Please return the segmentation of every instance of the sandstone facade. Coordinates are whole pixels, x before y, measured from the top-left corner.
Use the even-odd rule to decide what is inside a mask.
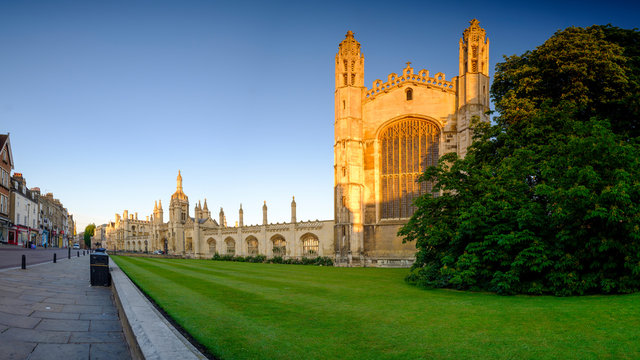
[[[410,266],[414,260],[415,243],[403,244],[397,233],[414,212],[413,200],[420,195],[433,192],[432,184],[418,183],[417,179],[429,165],[434,165],[443,154],[454,152],[464,158],[472,138],[471,120],[489,121],[489,43],[485,31],[474,18],[459,41],[459,75],[449,80],[440,72],[431,75],[428,70],[416,71],[409,62],[400,74],[388,74],[386,81],[375,80],[370,88],[364,87],[364,59],[360,44],[350,30],[339,46],[335,64],[334,221],[296,222],[294,199],[290,221],[279,224],[268,224],[266,202],[263,208],[263,225],[244,226],[242,208],[239,209],[239,224],[228,227],[222,208],[217,220],[212,218],[206,201],[195,205],[193,217],[189,213],[189,200],[182,187],[182,176],[178,174],[176,191],[171,197],[168,222],[164,223],[164,214],[161,201],[156,203],[150,220],[140,221],[125,214],[107,227],[107,235],[113,248],[140,251],[164,250],[169,253],[198,258],[209,258],[215,254],[283,256],[283,257],[330,256],[338,266],[383,266],[387,267]]]
[[[473,118],[488,122],[489,98],[489,43],[485,31],[474,18],[459,41],[459,75],[448,81],[443,73],[430,74],[428,70],[415,71],[408,62],[401,74],[391,73],[386,80],[375,80],[370,88],[364,87],[364,59],[360,45],[350,30],[339,46],[335,59],[335,122],[334,165],[335,225],[334,234],[337,263],[367,266],[404,266],[414,261],[415,243],[404,244],[396,234],[399,229],[414,213],[413,198],[432,191],[431,185],[415,182],[428,165],[434,165],[443,154],[453,152],[464,158],[472,137],[470,125]]]

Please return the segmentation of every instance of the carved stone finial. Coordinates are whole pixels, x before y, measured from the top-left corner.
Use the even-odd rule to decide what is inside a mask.
[[[353,37],[354,35],[354,33],[350,30],[349,29],[346,35],[346,37]]]
[[[472,27],[476,27],[477,25],[479,28],[479,22],[478,20],[474,18],[475,19],[473,19],[469,22]]]
[[[407,62],[406,65],[407,63],[407,67],[408,69],[411,65],[411,62]]]

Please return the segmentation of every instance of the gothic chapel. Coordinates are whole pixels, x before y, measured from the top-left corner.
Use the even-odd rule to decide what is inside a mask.
[[[484,29],[479,26],[478,20],[472,19],[459,42],[459,75],[448,81],[443,73],[430,74],[428,70],[415,71],[408,62],[401,74],[391,73],[385,81],[375,80],[370,89],[364,86],[364,59],[360,44],[350,30],[340,44],[335,59],[335,83],[334,208],[335,214],[334,237],[337,265],[344,264],[371,266],[408,266],[414,261],[415,243],[403,244],[397,233],[400,227],[405,224],[414,212],[413,198],[432,191],[430,184],[416,182],[427,166],[435,165],[442,154],[453,152],[464,158],[472,137],[470,123],[474,117],[488,122],[489,98],[489,43]]]
[[[162,203],[156,202],[151,219],[141,220],[125,211],[122,218],[117,213],[115,222],[96,228],[96,233],[105,233],[109,248],[136,251],[164,250],[168,253],[197,258],[211,258],[214,254],[250,256],[261,254],[270,257],[296,258],[322,256],[331,257],[337,266],[408,267],[414,262],[416,249],[414,243],[403,244],[397,232],[414,213],[413,200],[420,195],[432,192],[432,185],[416,181],[427,166],[434,165],[443,154],[453,152],[464,157],[471,140],[470,122],[475,117],[488,122],[489,98],[489,44],[485,32],[474,18],[459,41],[459,76],[446,81],[444,73],[431,74],[426,70],[415,71],[408,62],[401,74],[391,73],[386,80],[375,80],[370,88],[364,87],[364,59],[360,45],[350,30],[339,45],[335,63],[334,220],[297,221],[295,198],[291,202],[291,220],[281,223],[267,222],[267,203],[262,206],[263,224],[244,225],[242,205],[238,211],[238,223],[228,227],[224,211],[220,208],[219,221],[213,220],[205,198],[203,206],[196,202],[192,218],[189,212],[189,200],[182,187],[182,175],[178,173],[176,190],[171,197],[168,222],[164,222]]]

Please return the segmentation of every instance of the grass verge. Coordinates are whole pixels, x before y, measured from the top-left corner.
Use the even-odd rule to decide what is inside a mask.
[[[640,295],[570,297],[566,298],[517,296],[505,297],[491,294],[438,290],[421,290],[403,282],[407,269],[344,268],[171,259],[143,258],[112,256],[126,274],[178,323],[215,356],[225,359],[417,359],[584,359],[594,358],[640,359]]]

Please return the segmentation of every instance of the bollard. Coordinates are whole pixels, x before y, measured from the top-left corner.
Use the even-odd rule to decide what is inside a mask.
[[[57,255],[55,252],[53,255],[53,263],[54,263],[58,262],[56,261],[57,259]]]
[[[68,248],[68,259],[70,259],[70,255],[71,257],[70,252],[71,248]]]
[[[26,269],[26,255],[23,254],[22,257],[22,262],[21,267],[22,269]]]
[[[79,250],[77,253],[77,257],[81,256],[79,254]]]

